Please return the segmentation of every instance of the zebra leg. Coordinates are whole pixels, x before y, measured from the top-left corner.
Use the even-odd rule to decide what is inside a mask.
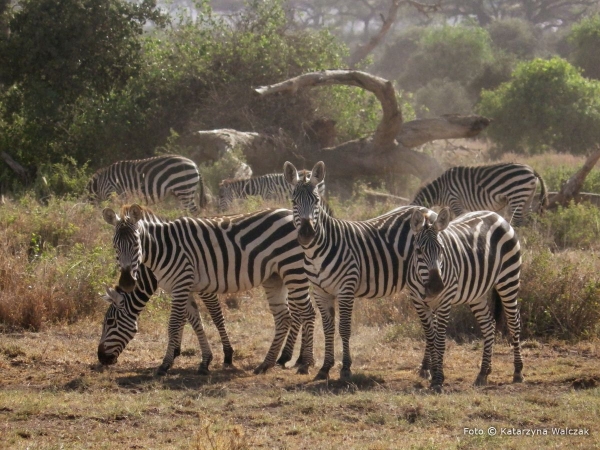
[[[213,358],[212,352],[207,338],[205,333],[203,327],[197,304],[191,292],[188,297],[186,311],[186,315],[196,334],[201,348],[202,358],[200,365],[197,372],[202,375],[208,375],[209,371],[209,365]]]
[[[162,362],[157,371],[157,376],[164,376],[173,364],[176,352],[180,353],[181,341],[186,318],[190,319],[187,314],[188,310],[188,297],[191,295],[188,288],[182,288],[177,291],[172,293],[172,304],[168,328],[168,343],[167,350]]]
[[[225,323],[221,306],[217,294],[201,294],[200,297],[207,308],[213,322],[217,328],[219,333],[223,349],[224,357],[224,365],[228,366],[232,365],[232,359],[234,351],[231,344],[225,327]]]
[[[514,358],[514,366],[513,383],[523,382],[524,380],[522,373],[523,365],[520,340],[521,324],[519,308],[515,297],[510,301],[507,299],[503,298],[503,302],[504,312],[506,316],[507,324],[511,336]]]
[[[195,200],[196,194],[196,189],[193,190],[177,191],[178,192],[172,191],[173,195],[178,199],[182,207],[187,210],[194,214],[198,214],[199,210]]]
[[[287,296],[287,289],[278,275],[274,275],[267,279],[263,284],[269,304],[270,311],[273,315],[275,324],[275,335],[264,361],[254,371],[255,374],[264,373],[275,365],[277,356],[288,333],[290,326],[291,318],[286,300]]]
[[[423,303],[418,297],[411,295],[417,314],[420,320],[425,334],[426,342],[426,346],[419,373],[420,377],[430,381],[431,378],[431,373],[430,373],[432,356],[434,349],[435,329],[434,316],[430,308]]]
[[[443,369],[443,362],[446,344],[446,332],[450,309],[450,303],[442,306],[435,313],[435,318],[434,320],[435,328],[434,347],[432,355],[432,376],[430,388],[437,393],[441,393],[443,384],[445,379]]]
[[[335,297],[330,295],[315,286],[313,293],[315,301],[321,314],[324,334],[325,346],[325,355],[323,365],[316,376],[314,380],[325,380],[329,378],[329,372],[334,364],[334,349],[335,327]]]
[[[483,386],[487,385],[487,380],[488,376],[492,371],[492,363],[493,347],[495,336],[495,322],[489,309],[486,297],[484,296],[477,301],[469,305],[471,310],[475,316],[483,335],[484,344],[483,345],[483,353],[480,371],[474,383],[475,386]]]
[[[309,285],[308,281],[301,286],[295,286],[289,288],[288,304],[292,318],[292,327],[288,335],[288,342],[285,344],[288,349],[290,359],[297,333],[301,328],[303,330],[302,339],[299,357],[295,364],[298,374],[308,374],[310,366],[314,366],[314,353],[313,349],[314,333],[315,311],[310,298],[309,291]],[[281,357],[286,353],[286,348]]]
[[[338,297],[339,307],[339,313],[340,317],[339,322],[339,333],[342,341],[343,351],[342,368],[340,372],[340,379],[347,379],[351,377],[351,366],[352,362],[350,348],[351,327],[354,298],[353,296]]]

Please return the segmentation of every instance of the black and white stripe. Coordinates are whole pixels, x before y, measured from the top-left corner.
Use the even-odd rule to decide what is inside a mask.
[[[449,207],[455,216],[471,211],[489,210],[497,212],[508,206],[508,220],[518,226],[522,225],[529,212],[538,182],[541,186],[540,201],[542,207],[547,205],[546,188],[543,179],[530,167],[524,164],[508,163],[469,167],[453,167],[419,190],[411,204],[429,207],[436,206]]]
[[[104,365],[115,364],[121,353],[137,332],[137,324],[139,316],[158,287],[158,283],[153,273],[145,265],[141,265],[139,270],[135,288],[131,293],[124,292],[118,285],[113,288],[106,287],[106,295],[102,297],[108,301],[110,305],[105,315],[102,334],[98,350],[98,359]],[[199,295],[219,332],[223,348],[224,358],[224,365],[232,365],[233,350],[225,327],[222,309],[217,294],[210,293]],[[186,316],[202,346],[203,327],[194,298],[189,295],[186,310]],[[181,355],[179,346],[174,352],[174,357]]]
[[[257,196],[261,197],[265,200],[272,200],[278,202],[283,206],[288,204],[293,189],[291,185],[285,181],[283,174],[268,174],[247,179],[233,180],[223,180],[219,186],[219,207],[221,211],[226,211],[230,209],[234,201],[238,199],[245,199],[251,196]],[[322,197],[325,193],[325,186],[322,182],[319,186],[319,192]],[[306,176],[310,179],[310,173]]]
[[[198,212],[199,208],[205,208],[207,201],[203,181],[196,164],[190,159],[175,155],[167,155],[147,159],[126,161],[119,161],[96,172],[89,181],[87,187],[90,199],[100,201],[107,200],[114,192],[118,195],[137,195],[143,198],[149,204],[158,202],[163,200],[171,193],[178,199],[183,207],[194,213]]]
[[[304,253],[298,244],[291,211],[282,209],[258,211],[254,213],[213,218],[181,218],[174,221],[161,221],[137,205],[122,208],[121,217],[108,207],[103,212],[104,219],[116,228],[113,240],[121,273],[118,286],[125,292],[133,292],[140,274],[139,266],[143,264],[154,274],[160,287],[172,295],[173,299],[168,329],[169,341],[166,354],[158,372],[164,375],[173,363],[176,351],[180,347],[182,330],[186,319],[199,315],[189,308],[195,305],[192,296],[194,292],[200,293],[202,298],[212,295],[245,291],[263,285],[275,323],[275,336],[264,361],[254,372],[261,373],[275,365],[277,356],[289,331],[288,341],[277,363],[284,364],[291,359],[294,342],[299,330],[303,330],[299,372],[307,373],[308,367],[314,363],[313,352],[314,310],[308,293],[309,283],[303,267]],[[109,323],[105,319],[103,335],[98,351],[100,361],[113,362],[109,350],[122,348],[115,340],[125,340],[114,332],[116,320]],[[202,374],[207,372],[212,355],[204,334],[197,331],[203,353],[199,370]]]
[[[362,221],[351,221],[332,218],[322,207],[317,185],[324,180],[325,166],[323,162],[317,163],[312,170],[312,177],[300,176],[295,167],[287,161],[284,166],[284,174],[287,180],[294,188],[292,199],[295,226],[298,230],[298,239],[305,252],[305,266],[308,277],[313,285],[313,295],[322,316],[325,339],[325,361],[316,378],[325,379],[334,364],[335,304],[337,297],[339,310],[339,332],[343,345],[343,364],[340,375],[344,379],[351,375],[350,343],[352,311],[355,297],[377,298],[388,296],[400,291],[405,285],[408,262],[412,251],[412,235],[410,220],[415,210],[422,210],[426,213],[431,212],[422,207],[405,206],[373,219]]]
[[[431,373],[431,387],[440,392],[444,381],[443,364],[446,330],[451,306],[465,303],[469,305],[478,322],[484,337],[483,357],[480,372],[475,382],[476,385],[485,385],[491,369],[491,361],[495,332],[495,321],[489,308],[485,294],[491,290],[499,313],[501,306],[506,316],[514,353],[514,369],[513,382],[521,382],[523,364],[520,351],[520,317],[517,297],[520,281],[521,255],[519,241],[514,230],[507,221],[497,214],[489,211],[468,213],[451,222],[449,210],[444,207],[436,218],[418,211],[413,212],[411,224],[414,234],[414,247],[408,275],[408,288],[426,335],[426,349],[420,374],[427,379]]]

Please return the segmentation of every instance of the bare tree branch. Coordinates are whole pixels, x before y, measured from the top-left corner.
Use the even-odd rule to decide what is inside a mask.
[[[596,151],[591,154],[586,160],[582,168],[572,175],[566,183],[562,187],[558,193],[549,199],[549,204],[548,209],[553,209],[559,206],[566,206],[571,200],[575,198],[580,191],[587,176],[593,168],[600,158],[600,147],[598,147]]]
[[[0,152],[0,156],[5,162],[26,185],[29,180],[29,174],[27,170],[22,166],[18,163],[9,155],[5,151]]]

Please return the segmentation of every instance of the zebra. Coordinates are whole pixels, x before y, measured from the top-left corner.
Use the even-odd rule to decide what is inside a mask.
[[[298,230],[297,238],[305,253],[305,269],[313,287],[313,296],[321,314],[325,339],[325,356],[323,364],[315,379],[327,379],[334,364],[335,302],[337,297],[339,310],[339,332],[343,345],[343,358],[340,378],[347,378],[351,376],[350,342],[352,310],[355,297],[376,298],[389,296],[402,290],[405,284],[408,261],[412,252],[412,233],[410,222],[413,211],[422,211],[426,214],[434,212],[418,206],[403,206],[376,218],[364,221],[351,221],[332,218],[322,206],[317,187],[325,178],[325,163],[319,162],[313,167],[310,178],[305,173],[300,177],[298,171],[290,162],[285,162],[283,171],[287,182],[294,186],[292,198],[294,224]]]
[[[482,210],[499,211],[507,206],[510,219],[517,226],[523,225],[532,203],[538,181],[541,187],[540,198],[540,204],[542,209],[548,205],[545,182],[542,177],[530,167],[523,164],[507,163],[469,167],[460,166],[451,168],[419,190],[411,204],[421,206],[431,207],[435,205],[449,207],[455,216],[459,216],[465,212]]]
[[[199,209],[206,207],[207,201],[203,180],[196,164],[190,159],[175,155],[166,155],[140,160],[118,161],[107,167],[101,168],[92,176],[87,185],[88,196],[91,201],[102,201],[108,199],[113,192],[119,195],[139,195],[144,198],[147,203],[154,203],[165,199],[170,192],[178,199],[183,207],[193,213],[197,213]]]
[[[156,277],[158,286],[173,296],[168,329],[169,339],[166,354],[157,372],[159,376],[165,375],[173,363],[176,351],[180,346],[184,320],[196,315],[192,294],[198,291],[203,299],[212,294],[241,292],[260,285],[264,287],[275,322],[275,336],[265,359],[255,370],[255,374],[262,373],[274,366],[284,338],[289,337],[278,363],[283,365],[290,360],[296,335],[303,328],[299,373],[308,373],[308,367],[314,364],[313,351],[313,339],[315,312],[309,297],[309,283],[303,267],[304,253],[298,244],[291,211],[283,209],[264,210],[252,213],[210,218],[193,218],[185,217],[172,221],[162,221],[149,210],[135,204],[121,208],[121,218],[111,208],[104,208],[103,219],[115,227],[113,241],[121,273],[118,286],[127,293],[134,291],[141,265],[145,265]],[[128,341],[132,337],[119,335],[118,322],[105,320],[103,338],[98,350],[100,361],[111,358],[106,351],[115,347],[115,340]],[[199,373],[207,373],[212,356],[204,333],[196,329],[202,350],[202,358]],[[130,313],[127,321],[131,322],[136,319]]]
[[[440,393],[444,382],[443,365],[446,329],[451,306],[466,303],[475,315],[484,337],[483,357],[480,371],[474,384],[478,386],[485,385],[492,366],[491,362],[494,339],[495,323],[489,308],[485,294],[491,290],[496,312],[499,316],[501,306],[506,316],[514,355],[514,367],[513,382],[523,382],[523,365],[520,346],[520,316],[517,298],[520,282],[521,257],[520,244],[514,230],[506,220],[494,212],[484,211],[467,213],[451,222],[449,209],[444,207],[436,217],[424,215],[419,209],[414,211],[410,222],[413,233],[414,249],[409,266],[407,283],[408,290],[426,335],[426,348],[420,373],[423,378],[431,378],[431,388]]]
[[[113,288],[106,286],[106,294],[101,297],[109,302],[109,307],[105,315],[100,343],[98,347],[98,358],[100,363],[104,365],[111,365],[116,363],[119,356],[126,346],[137,332],[137,320],[148,301],[158,288],[158,283],[153,273],[145,265],[141,265],[134,290],[130,293],[123,291],[118,285]],[[225,328],[222,310],[216,294],[205,294],[200,296],[206,306],[213,321],[219,332],[223,348],[225,366],[231,366],[234,352]],[[203,327],[194,298],[189,296],[186,315],[202,346]],[[181,351],[179,346],[174,350],[174,358],[180,355]]]
[[[250,196],[259,196],[266,200],[273,200],[279,202],[283,205],[287,203],[292,193],[292,188],[285,180],[283,174],[275,173],[245,179],[235,180],[223,180],[219,185],[219,207],[222,212],[229,210],[236,199],[244,199]],[[319,193],[323,197],[325,193],[325,186],[322,182],[319,186]]]

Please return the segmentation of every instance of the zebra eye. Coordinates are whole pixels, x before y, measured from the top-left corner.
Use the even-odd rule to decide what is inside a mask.
[[[106,323],[108,327],[114,327],[116,323],[116,320],[113,318],[109,318],[111,319],[107,319]]]
[[[416,247],[415,250],[415,252],[419,255],[423,254],[422,253],[422,251],[420,247]]]

